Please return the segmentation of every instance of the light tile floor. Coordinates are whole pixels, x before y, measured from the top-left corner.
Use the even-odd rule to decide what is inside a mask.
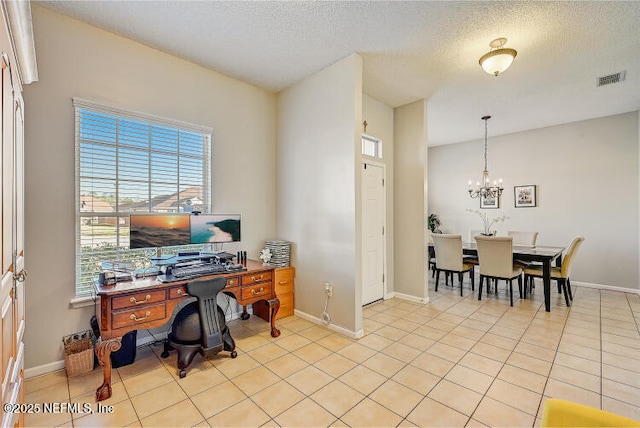
[[[139,347],[135,363],[113,371],[113,397],[99,404],[113,406],[112,413],[77,414],[67,413],[27,415],[26,426],[362,426],[500,426],[539,427],[544,402],[547,397],[562,398],[600,408],[640,420],[640,296],[633,294],[577,287],[572,308],[565,307],[563,297],[552,288],[552,312],[545,313],[540,283],[531,300],[516,300],[511,308],[503,282],[498,294],[477,299],[465,283],[464,297],[459,297],[459,288],[440,285],[437,293],[430,284],[430,304],[420,305],[395,298],[363,308],[365,337],[356,341],[294,316],[277,321],[282,334],[277,340],[270,337],[268,324],[259,318],[229,323],[239,354],[234,360],[225,351],[207,360],[197,355],[184,379],[179,379],[175,351],[167,360],[159,357],[162,345]],[[101,384],[102,372],[99,367],[89,374],[67,379],[64,370],[26,380],[26,403],[58,402],[89,403],[96,409],[94,391]]]

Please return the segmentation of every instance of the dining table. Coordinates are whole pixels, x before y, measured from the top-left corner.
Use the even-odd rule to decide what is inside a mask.
[[[514,245],[512,250],[514,261],[533,262],[537,262],[542,264],[545,307],[546,312],[551,312],[551,306],[550,288],[551,283],[551,264],[554,260],[556,266],[560,268],[562,261],[562,254],[565,248],[552,246],[518,246]],[[477,256],[477,244],[474,242],[463,242],[463,254]]]

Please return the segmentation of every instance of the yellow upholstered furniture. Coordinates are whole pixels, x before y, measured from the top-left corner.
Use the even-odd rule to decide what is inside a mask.
[[[554,427],[640,427],[640,422],[632,419],[602,410],[584,405],[560,399],[550,398],[544,402],[543,414],[541,423],[541,427],[545,428]]]
[[[584,240],[583,236],[576,236],[569,245],[566,254],[563,258],[561,267],[551,267],[551,279],[558,281],[559,288],[561,287],[565,297],[566,305],[570,307],[570,303],[573,298],[571,290],[570,275],[573,261],[578,250]],[[525,287],[527,287],[527,283],[533,285],[533,277],[543,277],[542,267],[529,267],[524,269],[525,281]]]

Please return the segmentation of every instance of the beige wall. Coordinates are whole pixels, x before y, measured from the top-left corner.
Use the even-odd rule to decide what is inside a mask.
[[[394,194],[394,230],[395,236],[394,255],[395,269],[394,288],[395,294],[409,299],[424,302],[428,299],[427,269],[426,240],[426,174],[427,120],[426,102],[422,100],[394,109],[394,164],[395,171]]]
[[[505,187],[500,210],[484,210],[491,216],[504,214],[511,217],[496,227],[500,235],[509,230],[535,230],[539,232],[538,244],[566,246],[575,235],[583,235],[585,240],[575,261],[572,281],[638,290],[639,238],[639,150],[638,112],[623,114],[491,138],[491,120],[489,124],[489,170],[493,178],[503,177]],[[439,215],[442,221],[441,228],[444,233],[461,233],[466,240],[470,229],[482,229],[482,224],[478,215],[464,211],[479,208],[479,201],[467,195],[468,180],[477,181],[483,170],[483,140],[429,148],[429,211]],[[514,185],[537,185],[537,208],[514,208]],[[484,134],[483,122],[478,118],[479,136]]]
[[[366,94],[363,94],[362,107],[362,118],[368,122],[366,134],[382,140],[382,148],[383,158],[374,160],[384,164],[386,172],[385,194],[386,200],[386,221],[385,232],[386,254],[386,290],[388,295],[394,291],[394,253],[393,249],[394,235],[394,194],[393,190],[394,176],[394,155],[393,130],[394,113],[393,109],[387,105]]]
[[[360,161],[360,142],[362,115],[362,58],[354,54],[310,76],[278,94],[278,237],[293,241],[293,261],[296,268],[296,311],[310,317],[321,318],[325,302],[323,283],[333,283],[334,295],[329,303],[328,310],[333,324],[355,334],[361,329],[360,233],[356,225],[359,214],[359,187],[360,175],[356,163]]]
[[[26,368],[62,361],[61,336],[88,328],[93,308],[69,309],[69,300],[74,297],[75,265],[74,115],[71,99],[75,97],[206,126],[213,128],[212,170],[213,187],[212,192],[213,210],[217,212],[237,212],[243,215],[242,243],[237,247],[247,250],[250,258],[256,258],[266,239],[276,237],[276,210],[274,189],[276,185],[276,96],[271,93],[41,8],[33,6],[33,19],[40,80],[25,88],[26,120],[26,257],[29,274],[27,289]],[[236,247],[224,247],[233,253]]]

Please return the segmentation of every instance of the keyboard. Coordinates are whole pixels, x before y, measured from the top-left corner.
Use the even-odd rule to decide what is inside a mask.
[[[172,275],[177,278],[188,278],[201,276],[218,273],[227,272],[227,270],[224,265],[208,263],[201,264],[197,264],[186,266],[173,268],[171,272]]]

